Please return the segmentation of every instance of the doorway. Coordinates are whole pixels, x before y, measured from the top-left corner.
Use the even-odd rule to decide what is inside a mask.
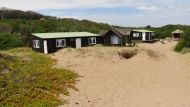
[[[76,48],[81,48],[81,38],[76,38],[75,40],[76,44]]]

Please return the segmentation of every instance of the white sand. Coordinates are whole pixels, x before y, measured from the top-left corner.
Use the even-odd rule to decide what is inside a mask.
[[[168,42],[165,44],[158,43],[152,44],[141,44],[137,47],[141,49],[138,55],[128,60],[119,58],[117,52],[124,48],[93,47],[78,49],[64,49],[58,52],[52,57],[58,60],[57,67],[67,68],[75,71],[84,77],[79,78],[80,81],[75,85],[79,90],[79,92],[72,90],[70,92],[70,97],[63,97],[63,99],[68,99],[69,104],[62,106],[65,107],[190,107],[190,55],[181,55],[172,51],[173,48],[176,44],[176,42]],[[148,56],[146,50],[150,50],[148,49],[154,50],[157,56],[156,58]]]

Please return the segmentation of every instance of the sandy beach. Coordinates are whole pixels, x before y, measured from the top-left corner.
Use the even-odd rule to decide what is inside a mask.
[[[173,51],[173,49],[177,42],[171,41],[173,42],[166,42],[166,44],[161,44],[160,42],[152,44],[139,44],[137,48],[138,48],[138,54],[130,59],[123,59],[118,56],[118,51],[131,48],[109,47],[90,47],[79,49],[64,49],[50,56],[57,60],[57,67],[70,69],[75,71],[81,76],[76,86],[79,91],[70,90],[70,96],[62,96],[62,98],[68,100],[68,104],[59,107],[190,107],[190,54],[182,55]],[[150,50],[153,54],[149,53]]]

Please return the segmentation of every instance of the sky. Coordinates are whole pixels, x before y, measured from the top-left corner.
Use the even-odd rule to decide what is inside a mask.
[[[35,11],[43,14],[48,15],[55,16],[63,18],[73,18],[83,20],[81,19],[86,19],[98,22],[109,23],[107,24],[116,25],[130,27],[138,27],[145,26],[149,25],[157,27],[169,24],[179,24],[190,25],[190,0],[0,0],[0,7],[5,7],[13,9],[18,9],[26,11],[29,10]]]

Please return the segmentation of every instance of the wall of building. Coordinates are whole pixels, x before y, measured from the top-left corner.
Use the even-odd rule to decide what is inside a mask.
[[[32,39],[31,43],[32,43],[31,45],[33,50],[39,52],[44,53],[44,46],[43,41],[46,40],[47,40],[48,53],[53,53],[61,49],[66,48],[75,48],[76,46],[76,44],[75,39],[77,38],[61,38],[47,39],[42,39],[35,36],[33,36]],[[56,40],[58,39],[65,39],[66,41],[66,47],[56,47]],[[81,38],[81,45],[82,47],[86,47],[90,45],[89,44],[88,41],[89,37],[77,37],[80,38]],[[34,48],[33,45],[33,40],[40,40],[40,48]],[[103,44],[103,38],[101,37],[96,37],[96,44]]]
[[[130,40],[133,41],[142,41],[142,35],[144,35],[140,32],[138,32],[132,31],[130,35]],[[133,37],[134,33],[139,33],[139,37],[134,37],[134,35]]]
[[[151,32],[143,32],[145,33],[141,32],[132,31],[130,35],[130,39],[133,43],[135,41],[136,42],[149,41],[153,40],[154,39],[154,35],[153,37]],[[134,33],[139,33],[139,37],[134,37]]]
[[[120,43],[123,43],[122,39],[123,41],[123,38],[122,38],[118,35],[114,33],[114,32],[110,30],[109,32],[105,34],[103,38],[104,40],[104,45],[112,45],[111,35],[112,37],[114,35],[119,37],[120,41]],[[121,47],[121,44],[117,44],[120,45]]]

